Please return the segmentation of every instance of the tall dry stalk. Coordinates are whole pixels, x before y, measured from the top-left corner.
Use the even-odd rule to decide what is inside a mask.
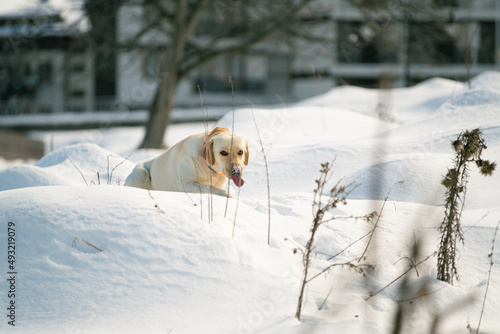
[[[257,133],[261,150],[263,157],[266,173],[267,190],[268,208],[268,245],[270,245],[271,225],[271,204],[270,185],[269,170],[268,166],[267,155],[264,149],[264,147],[260,133],[260,131],[252,108],[251,113],[252,111],[252,116]]]
[[[235,101],[234,90],[234,86],[231,74],[229,72],[228,75],[228,81],[231,87],[232,95],[232,123],[231,134],[230,149],[229,156],[232,157],[233,139],[234,133],[235,111]],[[226,199],[225,210],[224,217],[226,217],[227,213],[229,197],[229,195]],[[228,180],[227,191],[228,195],[229,194],[230,184],[230,180]],[[234,237],[234,227],[233,228],[233,239]],[[239,196],[239,187],[238,189],[238,198]],[[236,220],[236,215],[235,217],[234,226]]]
[[[476,332],[476,334],[479,334],[479,330],[481,323],[484,311],[490,284],[492,267],[494,266],[493,257],[494,251],[496,238],[498,230],[500,225],[500,221],[499,221],[495,229],[494,236],[492,242],[491,253],[488,255],[490,262],[486,287],[485,294],[483,300],[483,302],[480,316]]]
[[[199,85],[198,90],[200,95],[200,99],[201,107],[202,112],[204,121],[205,143],[208,141],[208,111],[207,107],[206,100],[204,102],[204,97],[206,98],[205,86],[203,94]],[[208,223],[213,222],[213,204],[212,181],[212,175],[213,174],[209,173],[209,186],[210,184],[209,190],[207,194],[207,207]],[[200,187],[200,201],[201,219],[203,219],[203,204],[201,186]]]
[[[448,283],[453,284],[453,278],[460,279],[456,267],[457,247],[457,241],[464,242],[463,233],[461,225],[461,216],[465,204],[466,190],[469,174],[469,163],[474,162],[479,169],[481,174],[487,176],[492,174],[497,164],[481,158],[482,151],[487,148],[480,129],[473,129],[475,130],[462,132],[452,144],[453,148],[456,153],[454,160],[455,168],[449,169],[442,183],[446,187],[445,200],[445,213],[444,218],[439,228],[441,235],[438,252],[437,275],[437,279]]]
[[[331,169],[333,164],[327,163],[321,164],[320,177],[316,182],[316,187],[314,193],[312,209],[313,213],[313,220],[310,233],[310,237],[303,252],[303,262],[304,270],[295,317],[300,321],[305,289],[306,285],[312,280],[333,267],[338,266],[346,266],[355,269],[359,272],[364,273],[363,267],[372,267],[368,265],[355,265],[350,262],[333,264],[324,269],[318,274],[309,277],[309,269],[313,254],[315,236],[320,226],[335,219],[336,217],[325,219],[325,215],[331,210],[336,208],[340,205],[347,205],[346,197],[355,189],[354,184],[342,185],[338,181],[330,190],[325,204],[324,201],[325,188],[332,175]],[[367,219],[373,219],[373,213],[364,217]]]

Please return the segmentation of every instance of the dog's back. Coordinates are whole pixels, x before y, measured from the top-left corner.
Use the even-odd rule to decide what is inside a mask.
[[[199,178],[203,175],[200,165],[201,161],[199,161],[203,142],[203,134],[197,134],[188,137],[177,143],[166,152],[154,159],[149,169],[149,173],[151,177],[151,186],[153,190],[176,191],[185,191],[187,184],[199,182]]]
[[[185,183],[198,181],[199,174],[194,162],[200,153],[203,141],[203,134],[199,134],[190,136],[177,143],[167,151],[153,159],[137,164],[125,181],[125,186],[135,187],[152,190],[177,191],[184,191]]]

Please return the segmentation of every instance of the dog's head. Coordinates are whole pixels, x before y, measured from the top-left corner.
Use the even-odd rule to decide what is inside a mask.
[[[209,165],[213,167],[214,170],[221,173],[228,178],[230,178],[234,181],[235,185],[241,187],[244,183],[242,176],[244,171],[243,164],[248,166],[249,153],[248,144],[244,139],[237,135],[231,134],[227,128],[220,127],[216,127],[209,133],[203,149],[203,154]]]

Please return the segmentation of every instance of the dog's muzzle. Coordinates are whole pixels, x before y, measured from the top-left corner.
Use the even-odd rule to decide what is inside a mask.
[[[232,166],[231,171],[231,177],[236,176],[241,176],[241,167],[237,165],[233,165],[235,166]]]

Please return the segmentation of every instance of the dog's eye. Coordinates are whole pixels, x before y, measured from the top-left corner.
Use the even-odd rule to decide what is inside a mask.
[[[222,151],[219,153],[223,156],[227,156],[228,154],[228,152],[226,151]]]
[[[243,155],[244,152],[241,150],[239,152],[238,150],[238,155],[241,155],[239,156]]]

